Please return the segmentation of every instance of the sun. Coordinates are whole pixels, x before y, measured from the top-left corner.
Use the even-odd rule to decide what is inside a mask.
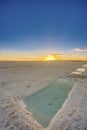
[[[52,61],[57,60],[55,56],[49,55],[45,57],[45,61]]]

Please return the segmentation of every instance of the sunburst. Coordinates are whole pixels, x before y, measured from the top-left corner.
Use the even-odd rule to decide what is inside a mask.
[[[45,57],[45,61],[52,61],[57,60],[55,56],[51,55],[49,55]]]

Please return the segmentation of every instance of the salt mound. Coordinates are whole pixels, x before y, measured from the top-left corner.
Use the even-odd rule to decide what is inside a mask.
[[[82,75],[81,74],[83,73],[79,72],[72,72],[72,74]]]
[[[86,67],[87,69],[87,64],[86,64],[81,67]]]
[[[86,69],[84,68],[78,68],[76,71],[84,72]]]

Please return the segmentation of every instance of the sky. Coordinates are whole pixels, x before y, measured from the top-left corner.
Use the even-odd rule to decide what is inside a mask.
[[[0,0],[0,53],[1,57],[0,58],[2,59],[8,55],[8,56],[12,56],[14,57],[19,55],[19,60],[21,56],[23,58],[30,56],[44,54],[48,54],[52,53],[53,54],[55,53],[59,55],[60,54],[70,55],[74,54],[87,57],[87,1],[85,0]]]

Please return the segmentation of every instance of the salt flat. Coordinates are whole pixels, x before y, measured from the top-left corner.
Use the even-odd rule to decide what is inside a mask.
[[[64,78],[69,77],[70,74],[77,69],[82,67],[82,66],[86,67],[87,62],[71,62],[55,61],[53,61],[48,62],[0,62],[0,126],[2,130],[4,129],[9,130],[40,130],[44,129],[33,117],[31,113],[28,111],[26,107],[22,101],[23,98],[32,94],[45,87],[56,79],[63,77]],[[87,119],[87,114],[86,112],[87,108],[86,103],[87,105],[87,80],[86,78],[84,79],[75,79],[77,83],[76,82],[76,87],[73,87],[73,89],[67,103],[65,102],[60,112],[53,118],[52,122],[48,127],[47,129],[51,130],[77,130],[78,126],[79,125],[76,126],[75,122],[78,124],[79,121],[80,125],[82,123],[81,127],[85,127],[84,123],[86,123]],[[76,117],[74,121],[73,112]],[[83,115],[80,118],[78,114]],[[79,118],[77,122],[77,117]],[[70,109],[70,114],[67,112],[69,112]],[[71,119],[70,120],[70,121],[67,120]],[[73,122],[73,124],[70,123]],[[72,125],[72,127],[69,126]]]

